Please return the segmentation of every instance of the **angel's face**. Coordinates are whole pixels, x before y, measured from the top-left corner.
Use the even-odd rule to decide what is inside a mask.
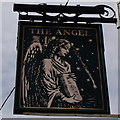
[[[68,43],[67,45],[60,47],[58,54],[59,56],[64,57],[68,54],[71,47],[70,43],[69,45]]]

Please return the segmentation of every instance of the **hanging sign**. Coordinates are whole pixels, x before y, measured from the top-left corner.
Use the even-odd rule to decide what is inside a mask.
[[[106,73],[104,55],[104,49],[102,29],[102,25],[98,24],[79,24],[75,25],[71,24],[55,24],[48,23],[44,24],[35,22],[19,22],[18,43],[18,54],[17,65],[16,84],[15,101],[14,110],[14,114],[44,114],[48,115],[53,114],[64,114],[68,115],[75,114],[84,114],[82,113],[91,114],[110,114],[109,105],[108,94],[106,77]]]

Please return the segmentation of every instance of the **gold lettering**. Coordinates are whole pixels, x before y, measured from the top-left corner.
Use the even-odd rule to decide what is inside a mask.
[[[38,29],[38,34],[44,34],[44,29]]]
[[[59,30],[57,30],[56,35],[62,35],[61,31]]]
[[[64,35],[66,35],[71,36],[69,35],[74,36],[91,36],[88,30],[72,29],[73,30],[69,29],[63,29],[65,30],[61,29],[57,29],[59,30],[56,30],[55,35],[61,35],[59,36]],[[34,29],[30,29],[31,34],[44,35],[48,35],[55,34],[51,32],[51,29],[44,29],[32,28]]]
[[[71,33],[73,36],[77,36],[78,35],[77,30],[72,30]]]
[[[37,29],[29,29],[31,30],[31,34],[34,34]]]
[[[70,30],[64,30],[63,33],[63,35],[70,35]]]
[[[46,29],[45,31],[46,35],[50,35],[51,33],[50,29]]]
[[[91,36],[89,35],[87,30],[78,30],[78,35],[81,36]]]
[[[49,34],[50,36],[51,32],[50,29],[29,29],[31,30],[31,34],[36,34],[45,35],[43,34],[48,35]]]
[[[89,36],[87,29],[85,32],[85,36]]]
[[[79,36],[85,36],[84,31],[85,30],[78,30]]]

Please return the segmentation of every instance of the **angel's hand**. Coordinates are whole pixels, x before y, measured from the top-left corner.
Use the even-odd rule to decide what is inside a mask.
[[[75,97],[75,95],[72,95],[74,96],[67,98],[69,97],[64,97],[63,100],[69,103],[77,103],[81,101],[79,101],[74,99]]]

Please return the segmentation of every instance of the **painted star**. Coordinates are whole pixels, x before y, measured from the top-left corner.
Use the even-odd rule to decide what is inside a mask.
[[[84,91],[83,87],[81,90],[82,91]]]
[[[96,68],[99,69],[99,67]]]
[[[89,38],[88,42],[92,42],[94,40],[90,39]]]
[[[80,46],[83,48],[84,48],[84,45]]]
[[[77,67],[77,70],[80,70],[80,67]]]
[[[76,50],[81,50],[78,48],[76,48]]]
[[[87,79],[88,82],[91,80]]]

